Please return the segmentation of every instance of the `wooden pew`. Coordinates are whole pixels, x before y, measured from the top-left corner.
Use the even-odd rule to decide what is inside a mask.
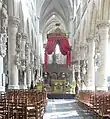
[[[28,119],[32,117],[33,117],[37,119],[43,119],[44,111],[44,107],[45,109],[46,103],[47,95],[45,90],[41,91],[33,90],[14,90],[10,91],[7,95],[3,96],[3,95],[1,96],[0,105],[1,108],[0,113],[0,118],[3,119]]]
[[[95,92],[91,92],[87,91],[89,92],[85,91],[87,92],[80,92],[79,95],[78,104],[88,111],[92,113],[93,115],[97,115],[95,116],[100,119],[101,118],[110,118],[110,93],[108,92],[101,91]]]

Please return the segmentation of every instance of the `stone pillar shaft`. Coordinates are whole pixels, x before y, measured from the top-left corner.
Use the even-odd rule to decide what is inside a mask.
[[[21,58],[24,59],[25,59],[25,48],[27,37],[28,36],[24,33],[22,33],[22,37],[21,46]]]
[[[34,50],[32,53],[32,59],[31,64],[32,68],[31,66],[31,72],[32,78],[31,78],[34,82],[34,69],[33,71],[34,67]]]
[[[30,48],[30,44],[27,40],[26,47],[26,54],[25,52],[26,56],[26,76],[27,82],[26,80],[27,84],[28,89],[29,88],[31,84],[31,68],[30,64],[31,66],[30,61],[30,52],[31,52]]]
[[[21,60],[20,58],[21,62],[21,70],[25,71],[24,72],[24,76],[22,80],[23,80],[21,85],[20,86],[21,89],[27,89],[26,78],[26,68],[25,64],[26,66],[25,61],[26,60],[25,53],[25,47],[27,39],[27,34],[23,33],[22,34],[21,47],[21,58],[20,56]]]
[[[88,77],[87,90],[95,90],[95,73],[94,60],[95,50],[95,46],[94,37],[90,38],[88,40],[89,51],[88,56]]]
[[[86,56],[87,44],[82,42],[80,44],[80,62],[81,60],[80,65],[80,72],[81,70],[80,74],[81,76],[80,75],[81,81],[81,90],[85,90],[87,88],[86,85],[88,83],[84,83],[87,82],[86,75],[85,73],[84,75],[85,71],[85,65],[84,67],[85,63],[84,65],[85,61],[86,59],[87,61]],[[82,63],[83,63],[83,64],[82,65]]]
[[[87,47],[88,46],[84,43],[81,43],[80,50],[80,60],[84,60],[85,58],[85,54]]]
[[[26,71],[24,74],[24,81],[23,79],[24,83],[24,88],[26,89],[27,88],[26,79]]]
[[[3,72],[3,57],[0,56],[0,91],[5,91],[5,74]]]
[[[107,58],[108,46],[109,32],[109,21],[105,22],[101,22],[100,24],[98,24],[100,39],[100,42],[99,47],[101,58],[100,57],[101,66],[100,64],[98,71],[99,75],[98,79],[99,77],[98,81],[97,90],[108,90],[107,85]]]
[[[9,16],[9,20],[8,33],[8,60],[9,74],[9,89],[18,89],[19,88],[18,83],[18,71],[17,66],[15,62],[16,62],[16,35],[18,31],[19,19],[15,17]]]
[[[31,69],[29,68],[28,67],[26,73],[27,83],[27,87],[30,88],[31,84]]]
[[[6,30],[8,26],[8,15],[7,11],[6,6],[2,0],[0,0],[0,91],[3,91],[4,93],[5,89],[5,78],[4,69],[3,60],[5,59],[3,59],[6,55],[7,45],[6,47],[7,38],[7,34]]]

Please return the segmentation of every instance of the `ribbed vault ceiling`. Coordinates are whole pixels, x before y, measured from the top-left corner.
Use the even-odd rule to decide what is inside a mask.
[[[56,23],[60,23],[60,28],[63,32],[67,32],[69,28],[69,24],[70,16],[71,16],[73,12],[72,13],[73,8],[73,4],[72,0],[44,0],[41,8],[40,15],[40,32],[47,33],[51,32],[56,28],[55,25]]]

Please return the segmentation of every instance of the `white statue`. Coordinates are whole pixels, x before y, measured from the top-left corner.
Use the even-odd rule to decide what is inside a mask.
[[[5,8],[5,4],[2,4],[2,7],[0,13],[1,11],[1,20],[0,18],[1,22],[1,27],[0,31],[1,29],[0,38],[0,55],[3,57],[5,57],[6,53],[7,45],[6,47],[7,38],[8,38],[7,34],[8,20],[7,10]]]
[[[3,58],[6,54],[6,51],[7,47],[6,46],[7,38],[7,34],[6,33],[2,33],[1,35],[0,33],[0,54]]]
[[[1,23],[2,27],[1,25],[1,31],[2,33],[6,33],[6,32],[8,25],[8,17],[7,10],[5,8],[4,4],[2,5],[1,14]]]

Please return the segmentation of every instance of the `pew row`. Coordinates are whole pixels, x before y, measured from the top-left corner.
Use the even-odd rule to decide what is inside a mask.
[[[43,114],[44,116],[45,109],[47,102],[47,94],[45,90],[40,91],[34,90],[13,90],[9,92],[5,95],[1,95],[0,100],[0,119],[32,119],[30,118],[35,119],[43,119]]]
[[[85,109],[87,110],[87,112],[91,113],[96,117],[98,118],[96,119],[105,119],[105,118],[109,119],[110,117],[110,92],[99,91],[95,92],[89,91],[81,91],[80,93],[79,91],[78,101],[79,106],[80,106]]]

